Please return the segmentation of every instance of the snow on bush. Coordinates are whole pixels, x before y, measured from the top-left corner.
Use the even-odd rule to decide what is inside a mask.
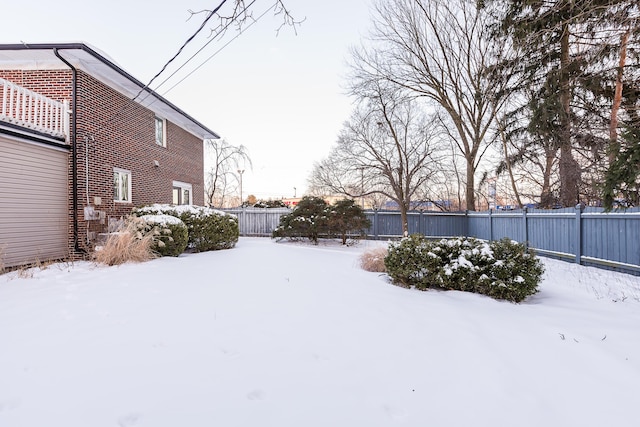
[[[523,245],[507,239],[488,243],[478,239],[463,237],[430,241],[420,235],[412,235],[392,244],[391,242],[385,262],[386,269],[393,282],[404,287],[414,287],[421,290],[432,288],[466,291],[483,294],[494,298],[518,302],[537,292],[537,287],[540,282],[544,269],[537,257]]]
[[[174,216],[163,214],[140,215],[138,224],[139,232],[145,235],[150,234],[153,239],[152,250],[162,256],[178,256],[183,253],[187,246],[188,242],[188,232],[187,227],[182,220]]]
[[[272,238],[295,240],[307,238],[316,245],[319,238],[328,238],[339,237],[343,245],[347,244],[348,238],[354,238],[363,237],[371,224],[361,208],[351,199],[345,199],[337,201],[332,205],[328,205],[321,197],[304,196],[292,212],[281,217],[279,225],[272,233]]]
[[[233,248],[239,239],[239,229],[237,217],[219,210],[206,207],[187,205],[172,205],[155,204],[134,209],[133,214],[137,216],[150,215],[169,215],[180,219],[186,225],[188,232],[188,246],[198,252]]]

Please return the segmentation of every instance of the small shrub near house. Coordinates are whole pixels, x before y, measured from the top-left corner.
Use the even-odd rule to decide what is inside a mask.
[[[137,216],[166,214],[173,216],[183,221],[187,228],[188,232],[188,247],[199,252],[233,248],[237,242],[239,237],[239,229],[237,217],[233,215],[217,210],[211,208],[188,205],[167,205],[156,204],[134,209],[133,214]]]
[[[343,244],[347,244],[347,239],[354,236],[361,237],[365,235],[365,231],[370,227],[370,222],[366,217],[362,209],[349,199],[341,200],[332,205],[328,205],[322,198],[306,196],[302,198],[294,210],[290,213],[281,217],[279,226],[272,232],[272,237],[280,239],[287,238],[292,240],[307,239],[317,244],[319,238],[330,238],[339,237]]]
[[[144,235],[151,235],[153,240],[151,249],[161,256],[172,256],[176,257],[183,253],[188,244],[188,232],[187,227],[182,220],[174,216],[161,214],[162,215],[144,215],[139,217],[138,226],[138,231]]]
[[[426,290],[430,288],[465,291],[483,294],[498,299],[520,302],[528,296],[536,293],[544,270],[543,266],[537,257],[522,244],[506,239],[489,243],[473,238],[460,238],[431,241],[420,235],[412,235],[395,243],[390,244],[388,254],[385,260],[386,269],[393,282],[401,286]]]

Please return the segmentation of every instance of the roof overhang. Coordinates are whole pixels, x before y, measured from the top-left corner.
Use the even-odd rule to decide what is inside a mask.
[[[144,84],[125,71],[106,55],[94,48],[82,43],[60,43],[56,44],[0,44],[0,69],[69,69],[56,55],[55,51],[76,68],[90,75],[108,86],[152,111],[159,116],[164,118],[188,131],[201,139],[215,139],[220,138],[217,134],[164,98],[150,89],[146,88]]]

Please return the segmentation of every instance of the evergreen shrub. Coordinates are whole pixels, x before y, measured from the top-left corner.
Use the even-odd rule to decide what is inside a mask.
[[[278,227],[272,233],[272,238],[288,238],[294,240],[307,238],[316,244],[320,235],[326,233],[328,229],[326,212],[327,204],[322,198],[309,196],[305,196],[299,202],[295,209],[290,213],[282,216]]]
[[[188,231],[187,227],[182,220],[174,216],[163,214],[158,215],[144,215],[140,217],[139,230],[144,235],[150,234],[153,239],[151,249],[161,256],[172,256],[176,257],[183,253],[188,244]]]
[[[340,237],[343,245],[347,244],[347,238],[349,234],[356,233],[361,237],[365,235],[366,230],[371,227],[371,222],[366,217],[363,210],[351,199],[344,199],[337,201],[331,206],[326,209],[328,222],[329,234],[331,236],[336,235]]]
[[[188,205],[165,205],[155,204],[135,209],[133,213],[137,216],[163,214],[170,215],[178,218],[183,221],[187,228],[188,232],[188,247],[199,252],[233,248],[239,239],[239,229],[238,220],[236,216],[215,209],[204,207]]]
[[[498,299],[520,302],[528,296],[536,293],[544,270],[543,265],[535,255],[522,244],[506,239],[488,243],[478,239],[461,237],[431,241],[420,235],[412,235],[390,245],[385,262],[386,269],[393,282],[404,287],[414,287],[421,290],[432,288],[465,291],[483,294]]]
[[[304,196],[292,212],[281,217],[279,225],[272,233],[272,237],[280,239],[285,238],[293,240],[306,238],[316,244],[319,238],[327,238],[340,237],[343,244],[347,244],[347,238],[354,235],[362,237],[370,226],[370,222],[366,217],[362,209],[351,199],[338,200],[334,205],[329,205],[320,197]]]

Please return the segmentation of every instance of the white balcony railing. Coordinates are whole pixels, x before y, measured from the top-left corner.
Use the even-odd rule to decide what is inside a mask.
[[[60,102],[50,99],[42,95],[0,78],[0,120],[56,137],[69,141],[69,101]]]

